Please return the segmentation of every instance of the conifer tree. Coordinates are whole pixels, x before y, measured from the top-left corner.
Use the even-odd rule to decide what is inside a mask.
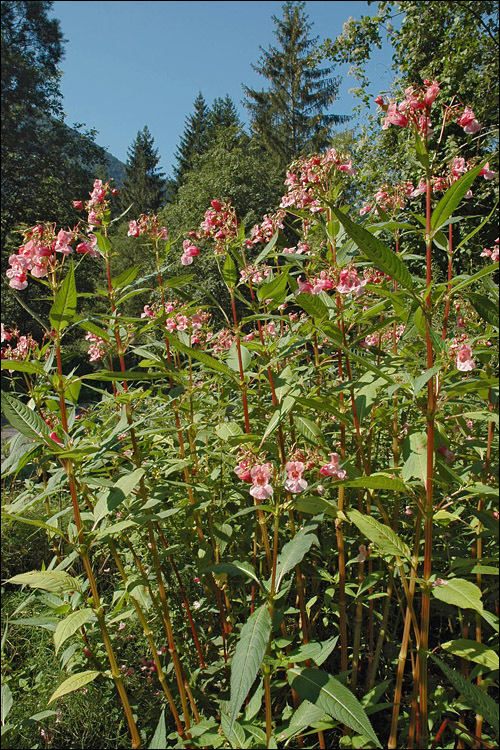
[[[165,184],[164,173],[158,170],[159,157],[158,150],[154,148],[154,139],[146,125],[138,134],[128,151],[128,159],[125,167],[126,175],[121,193],[121,204],[124,209],[133,204],[132,211],[134,215],[151,212],[157,212],[165,202]]]
[[[172,182],[172,187],[176,193],[184,180],[185,176],[193,166],[193,159],[194,155],[203,153],[206,147],[207,136],[207,132],[210,122],[209,110],[201,91],[197,96],[194,102],[194,112],[186,118],[184,131],[180,139],[180,142],[175,154],[177,164],[174,168],[174,178]]]
[[[227,128],[234,127],[241,128],[242,124],[233,101],[228,94],[224,98],[220,97],[215,99],[209,111],[209,119],[208,129],[209,141],[219,127]]]
[[[301,154],[325,148],[328,144],[332,125],[346,121],[347,117],[327,113],[338,92],[339,78],[330,76],[333,68],[319,69],[309,67],[307,59],[315,47],[318,38],[310,38],[309,33],[312,27],[304,10],[305,2],[288,1],[282,6],[283,14],[282,20],[273,16],[278,47],[261,48],[262,55],[254,70],[268,80],[269,88],[259,91],[243,86],[247,98],[246,105],[250,113],[252,131],[262,139],[268,150],[276,154],[282,163],[286,164]]]

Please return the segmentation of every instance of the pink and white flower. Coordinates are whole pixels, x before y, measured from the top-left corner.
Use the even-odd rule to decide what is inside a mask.
[[[307,481],[302,478],[305,467],[303,462],[299,461],[287,462],[286,467],[287,475],[288,477],[284,485],[286,490],[294,494],[298,494],[306,489],[308,485]]]
[[[260,464],[253,466],[250,472],[251,478],[253,485],[249,493],[255,498],[261,500],[266,500],[273,495],[273,488],[269,482],[271,475],[270,465],[266,463],[267,464]]]
[[[320,469],[320,474],[323,476],[334,476],[340,479],[344,479],[346,476],[346,471],[339,468],[339,462],[340,456],[335,452],[329,454],[330,458],[330,463],[323,465]]]

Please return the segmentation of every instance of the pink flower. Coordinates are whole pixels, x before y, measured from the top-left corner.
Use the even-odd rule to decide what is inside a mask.
[[[253,485],[249,493],[255,498],[261,500],[265,500],[269,498],[273,495],[273,489],[269,482],[271,474],[269,464],[254,465],[250,472]]]
[[[72,233],[61,229],[57,235],[56,242],[54,248],[55,252],[60,252],[67,255],[73,252],[73,249],[68,245],[72,240]]]
[[[457,119],[457,124],[463,128],[465,133],[469,134],[473,134],[479,131],[482,127],[477,120],[473,111],[469,107],[465,107],[463,114]]]
[[[487,180],[492,180],[496,176],[495,172],[490,170],[489,165],[489,161],[488,164],[487,162],[479,173],[479,175],[484,177]]]
[[[234,471],[240,480],[244,481],[251,484],[252,480],[251,472],[248,466],[248,461],[244,459],[235,467]]]
[[[190,265],[193,261],[193,257],[196,257],[200,252],[197,246],[193,245],[187,238],[183,243],[183,253],[181,257],[181,261],[182,265]]]
[[[302,475],[304,471],[304,463],[299,461],[294,462],[287,462],[286,469],[288,477],[284,485],[286,490],[292,493],[297,494],[303,491],[307,488],[308,484],[306,480],[302,479]]]
[[[346,471],[338,468],[340,456],[336,453],[330,453],[330,463],[326,464],[320,468],[320,474],[323,476],[334,476],[340,479],[344,479],[346,476]]]
[[[441,446],[437,448],[437,452],[439,452],[444,457],[445,461],[447,464],[451,463],[455,460],[455,456],[450,449],[444,446]]]
[[[427,107],[431,107],[440,90],[439,83],[436,81],[431,81],[430,86],[428,81],[423,82],[428,86],[425,93],[424,102]]]
[[[391,102],[388,107],[385,121],[381,129],[387,130],[391,124],[397,125],[405,128],[408,123],[408,118],[402,113],[398,109],[396,102]]]
[[[358,278],[356,269],[343,269],[340,273],[339,283],[337,287],[337,291],[342,294],[348,294],[353,293],[359,296],[364,293],[364,287],[367,283],[365,279],[361,280]]]
[[[296,293],[296,294],[303,293],[312,293],[313,285],[307,281],[301,281],[301,279],[297,279],[298,283],[298,289]]]
[[[78,200],[74,200],[73,202],[73,206],[78,210],[83,210],[84,206],[83,202]]]
[[[368,558],[370,554],[370,550],[363,544],[362,543],[359,547],[359,554],[356,558],[356,561],[360,563],[363,562]]]
[[[456,366],[459,371],[467,372],[473,370],[475,367],[475,363],[472,357],[472,350],[470,346],[463,344],[458,351],[455,361]]]
[[[129,230],[127,234],[127,236],[138,237],[140,236],[140,231],[136,221],[134,220],[133,220],[129,222]]]
[[[354,169],[352,165],[352,161],[350,158],[345,164],[339,165],[338,169],[341,171],[345,172],[351,176],[355,176],[357,174],[357,170]]]

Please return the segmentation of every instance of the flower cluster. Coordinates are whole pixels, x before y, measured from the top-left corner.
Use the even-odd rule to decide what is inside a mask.
[[[15,347],[9,343],[8,345],[1,348],[1,359],[12,360],[29,360],[38,350],[38,344],[30,334],[21,336],[17,328],[7,329],[2,322],[1,327],[1,343],[17,340],[17,344]]]
[[[165,226],[161,226],[158,216],[153,214],[141,214],[137,220],[133,220],[129,222],[129,227],[128,236],[137,237],[144,236],[154,242],[164,239],[164,240],[168,239],[168,234]]]
[[[96,362],[101,360],[105,356],[106,352],[105,344],[106,345],[105,340],[98,336],[90,332],[85,336],[85,340],[86,340],[91,342],[89,346],[88,352],[89,356],[89,362]]]
[[[364,292],[364,288],[367,282],[367,279],[359,279],[356,268],[350,267],[341,270],[338,284],[336,288],[340,294],[353,294],[360,297]]]
[[[281,209],[270,215],[265,214],[261,223],[253,226],[251,233],[250,238],[245,241],[245,245],[250,248],[254,245],[260,243],[269,242],[276,232],[284,228],[283,221],[285,217],[285,212]]]
[[[404,332],[406,327],[404,324],[400,324],[395,329],[389,328],[383,332],[376,332],[366,336],[361,346],[366,347],[370,347],[379,346],[383,347],[395,342],[395,344],[399,342]]]
[[[473,359],[473,351],[470,345],[466,343],[467,339],[467,335],[465,333],[455,338],[450,342],[449,351],[450,354],[455,361],[455,365],[458,370],[464,372],[468,372],[474,370],[476,365]]]
[[[241,270],[240,275],[240,282],[246,282],[249,280],[254,284],[259,284],[270,275],[271,269],[269,266],[262,266],[256,267],[249,265],[245,269]]]
[[[306,209],[312,213],[319,213],[324,210],[320,201],[320,195],[327,191],[329,178],[332,169],[334,168],[351,176],[355,175],[356,171],[353,167],[351,159],[337,153],[336,149],[332,148],[322,154],[305,157],[292,162],[285,181],[288,190],[281,200],[280,208],[286,209],[292,207],[300,209]]]
[[[96,227],[100,227],[105,219],[105,215],[109,208],[109,200],[107,200],[109,194],[116,195],[120,192],[115,188],[111,188],[111,180],[108,180],[104,185],[101,179],[96,179],[93,184],[93,190],[90,194],[90,199],[84,203],[78,200],[73,200],[73,206],[78,210],[82,210],[86,209],[88,213],[87,218],[89,231],[93,231]]]
[[[425,88],[408,87],[405,91],[405,98],[398,104],[394,100],[387,102],[380,96],[375,99],[386,115],[382,129],[386,130],[392,125],[403,127],[413,125],[419,133],[426,137],[432,133],[430,118],[431,107],[440,92],[439,82],[426,79],[424,83]]]
[[[374,209],[374,212],[377,216],[380,210],[393,213],[404,209],[406,197],[413,195],[414,189],[414,184],[410,181],[406,181],[391,187],[387,184],[381,186],[370,201],[365,201],[359,213],[362,216],[368,213]]]
[[[238,236],[238,223],[235,210],[228,198],[222,201],[215,199],[211,201],[211,207],[205,213],[204,219],[201,223],[198,231],[188,232],[190,239],[185,240],[183,244],[183,253],[181,259],[182,265],[188,265],[192,262],[192,258],[199,254],[199,250],[191,240],[205,240],[213,242],[215,254],[221,254],[225,251],[227,243]]]
[[[310,280],[303,281],[299,278],[297,280],[298,284],[298,288],[295,294],[306,293],[316,295],[323,291],[327,291],[334,288],[335,285],[333,280],[334,274],[334,268],[329,268],[331,269],[321,271],[319,276],[308,279]]]
[[[482,254],[481,252],[481,257],[485,257],[490,258],[492,262],[498,262],[499,258],[499,237],[495,241],[493,249],[484,248]]]

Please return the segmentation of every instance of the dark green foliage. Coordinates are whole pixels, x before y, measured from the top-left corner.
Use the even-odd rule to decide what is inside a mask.
[[[247,98],[246,105],[250,113],[252,130],[261,138],[267,149],[278,155],[284,167],[298,155],[325,148],[328,144],[332,125],[342,122],[349,118],[326,113],[336,97],[340,79],[330,77],[333,68],[317,69],[308,65],[308,57],[317,42],[308,36],[313,24],[308,23],[308,16],[304,14],[305,2],[286,2],[283,6],[283,19],[272,17],[276,27],[275,34],[278,43],[278,47],[270,47],[267,51],[261,48],[262,54],[258,65],[252,67],[261,75],[269,81],[269,88],[259,91],[244,87]]]
[[[138,134],[128,151],[128,159],[125,168],[126,175],[120,197],[120,201],[123,211],[132,203],[132,218],[149,212],[156,213],[164,202],[165,186],[164,173],[160,172],[158,168],[159,159],[158,150],[154,148],[154,139],[146,125]]]

